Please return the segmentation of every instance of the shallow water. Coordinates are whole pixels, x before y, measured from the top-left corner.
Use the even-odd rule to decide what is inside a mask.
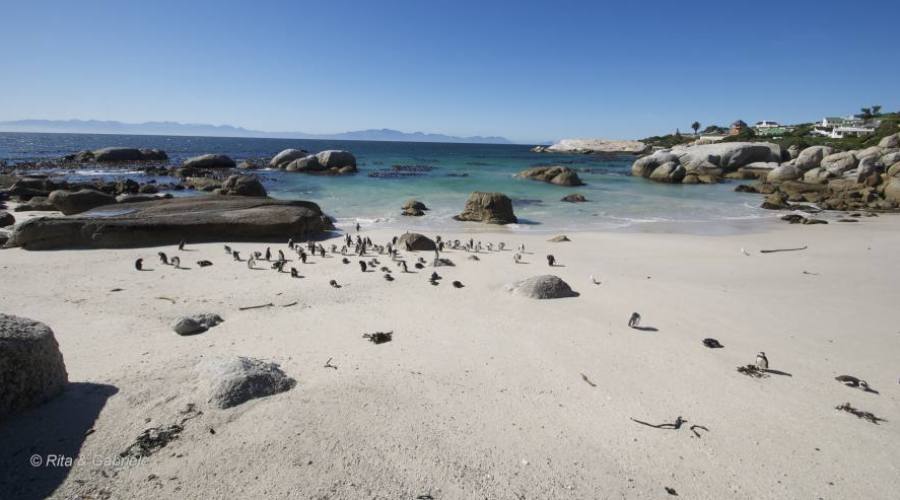
[[[629,176],[633,156],[558,155],[538,154],[521,145],[456,144],[198,137],[0,133],[0,158],[10,162],[54,158],[79,150],[113,146],[165,149],[174,163],[198,154],[223,152],[236,160],[268,158],[285,148],[300,148],[315,152],[327,149],[347,149],[357,156],[360,171],[357,175],[337,177],[313,176],[268,170],[258,172],[272,197],[309,200],[318,203],[342,225],[358,222],[366,226],[438,229],[461,226],[450,218],[461,210],[471,191],[501,191],[512,198],[520,224],[509,226],[510,231],[655,230],[686,232],[737,232],[754,228],[753,220],[772,217],[758,206],[759,196],[733,192],[734,183],[715,185],[668,185]],[[560,164],[576,169],[586,186],[568,188],[514,177],[521,169],[540,164]],[[146,182],[147,177],[136,171],[108,171],[87,166],[68,175],[77,178],[130,178]],[[414,196],[432,209],[423,217],[401,217],[400,208],[405,200]],[[413,176],[381,177],[395,165],[408,166]],[[559,201],[565,195],[577,192],[583,194],[590,202],[574,204]],[[168,183],[170,178],[157,178]]]

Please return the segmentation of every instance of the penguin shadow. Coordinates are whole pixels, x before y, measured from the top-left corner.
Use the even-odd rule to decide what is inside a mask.
[[[760,371],[764,373],[777,375],[790,377],[794,376],[790,373],[778,370],[770,369],[761,369]]]
[[[563,264],[555,263],[549,266],[550,267],[556,268],[559,267],[567,267]]]
[[[635,330],[637,330],[645,332],[658,332],[659,330],[658,328],[651,326],[632,326],[631,328]]]
[[[155,271],[155,268],[143,268],[138,270],[138,271],[143,272],[148,272]]]

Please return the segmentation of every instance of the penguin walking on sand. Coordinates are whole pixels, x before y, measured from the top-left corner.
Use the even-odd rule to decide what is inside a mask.
[[[365,273],[367,270],[367,266],[364,260],[358,260],[361,271]]]
[[[292,278],[299,278],[299,273],[296,268],[292,267],[291,266],[290,273]]]
[[[756,367],[760,370],[764,371],[768,369],[769,366],[769,362],[764,352],[758,352],[756,359]]]
[[[265,259],[266,261],[270,261],[272,255],[271,250],[268,246],[266,249],[265,255]]]
[[[631,328],[637,328],[639,325],[641,320],[641,316],[638,312],[633,312],[628,322],[628,326]]]
[[[255,267],[256,260],[254,256],[250,256],[247,261],[247,265],[248,269],[254,269]]]
[[[293,238],[289,238],[288,243],[288,245],[289,249],[293,250],[294,248],[294,242]]]
[[[179,251],[183,251],[186,244],[186,242],[183,238],[179,243],[178,248]]]
[[[163,265],[167,265],[169,264],[167,256],[164,252],[158,252],[158,254],[160,261]]]
[[[555,265],[556,261],[555,257],[551,254],[548,254],[547,257],[547,261],[549,266],[552,267]]]
[[[236,261],[241,261],[241,259],[239,251],[233,251],[232,254],[233,260]]]
[[[227,254],[231,255],[232,254],[232,250],[230,246],[228,245],[224,245],[224,249],[226,253]]]
[[[520,264],[521,262],[521,258],[522,258],[520,253],[515,253],[513,256],[514,261],[516,264]]]
[[[180,258],[176,256],[175,256],[170,259],[170,261],[171,265],[175,267],[176,269],[180,269]]]
[[[143,270],[142,266],[143,260],[142,258],[138,258],[135,262],[134,265],[136,270],[141,271]]]

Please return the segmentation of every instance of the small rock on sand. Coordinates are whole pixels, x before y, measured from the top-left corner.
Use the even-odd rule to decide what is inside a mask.
[[[551,299],[571,297],[575,297],[579,295],[578,293],[573,291],[569,285],[559,277],[552,275],[541,275],[528,278],[506,286],[507,290],[513,294],[534,299]]]
[[[173,326],[173,330],[178,334],[184,336],[192,335],[202,333],[224,321],[218,314],[206,313],[190,316],[180,317]]]
[[[559,235],[547,240],[550,242],[567,242],[572,241],[565,235]]]
[[[277,364],[249,357],[234,357],[207,361],[199,368],[208,378],[210,388],[209,401],[215,408],[226,409],[239,405],[250,400],[267,396],[290,390],[297,383],[294,379],[286,375]]]

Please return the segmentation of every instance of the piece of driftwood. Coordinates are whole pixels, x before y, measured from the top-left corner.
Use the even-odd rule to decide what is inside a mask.
[[[331,368],[337,370],[338,368],[338,366],[337,365],[333,365],[331,362],[333,358],[331,356],[326,362],[324,365],[325,368]]]
[[[799,251],[806,250],[809,246],[802,246],[804,247],[789,248],[767,249],[763,249],[759,252],[765,254],[771,253],[782,252]]]
[[[589,385],[592,387],[597,387],[597,385],[588,378],[585,374],[581,373],[581,376],[584,381]]]
[[[271,307],[275,307],[273,303],[269,303],[265,304],[251,306],[239,307],[239,310],[242,311],[256,309]]]
[[[174,304],[175,302],[176,304],[176,300],[168,297],[160,296],[161,297],[156,297],[156,299],[165,300],[169,301]]]

